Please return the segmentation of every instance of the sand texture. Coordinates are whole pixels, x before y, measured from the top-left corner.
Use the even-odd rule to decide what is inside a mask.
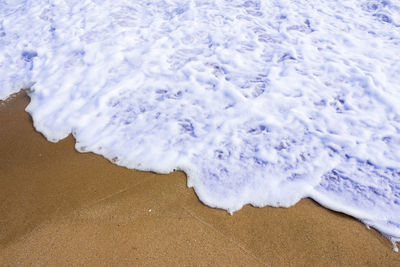
[[[400,254],[393,252],[391,243],[374,230],[369,230],[361,223],[345,215],[327,210],[307,198],[290,209],[245,207],[231,216],[225,211],[207,207],[198,200],[193,190],[186,187],[185,173],[179,172],[166,175],[135,171],[114,165],[100,156],[89,153],[84,154],[74,151],[74,140],[71,136],[55,144],[48,141],[33,129],[31,117],[23,110],[30,100],[24,93],[20,93],[0,103],[0,266],[43,266],[156,265],[181,266],[194,265],[209,266],[214,265],[265,266],[400,266]]]

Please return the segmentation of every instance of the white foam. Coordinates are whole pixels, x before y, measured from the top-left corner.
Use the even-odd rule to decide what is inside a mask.
[[[130,168],[167,173],[175,169],[184,170],[188,176],[188,185],[193,186],[200,199],[208,205],[234,212],[246,204],[289,207],[304,197],[311,197],[326,207],[352,215],[377,229],[394,241],[400,238],[400,62],[400,5],[391,1],[308,1],[304,0],[246,1],[231,0],[201,1],[163,1],[159,0],[139,1],[10,1],[0,0],[0,99],[4,98],[23,87],[31,87],[31,102],[27,108],[33,118],[35,128],[52,141],[57,141],[72,133],[76,139],[76,149],[83,152],[90,151],[103,155],[115,163]]]

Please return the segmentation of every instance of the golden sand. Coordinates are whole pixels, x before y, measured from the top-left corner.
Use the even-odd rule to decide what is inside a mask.
[[[24,93],[20,93],[4,102],[0,102],[0,266],[25,266],[118,265],[156,265],[183,266],[187,265],[294,266],[400,266],[400,254],[393,252],[391,243],[374,230],[369,230],[360,222],[348,216],[324,209],[311,200],[305,199],[289,209],[245,207],[231,216],[225,211],[207,207],[198,200],[193,190],[186,187],[186,177],[181,171],[166,175],[129,170],[112,164],[100,156],[89,153],[82,154],[74,151],[74,140],[71,136],[55,144],[48,141],[33,129],[31,117],[23,110],[30,100]]]

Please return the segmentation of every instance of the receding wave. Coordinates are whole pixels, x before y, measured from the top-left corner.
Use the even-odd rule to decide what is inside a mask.
[[[400,239],[400,5],[394,1],[327,1],[285,0],[263,1],[216,0],[166,1],[157,0],[139,1],[116,0],[112,1],[10,1],[0,0],[0,98],[4,99],[21,88],[30,88],[31,102],[27,109],[32,115],[35,128],[52,141],[57,141],[72,133],[76,139],[76,150],[101,154],[115,163],[129,168],[167,173],[176,169],[184,170],[188,176],[188,182],[205,204],[234,212],[246,204],[288,207],[305,197],[311,197],[326,207],[349,214],[380,231],[394,242]]]

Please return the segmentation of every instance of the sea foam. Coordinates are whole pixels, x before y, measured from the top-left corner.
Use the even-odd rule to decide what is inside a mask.
[[[364,0],[320,1],[292,0],[251,1],[227,0],[150,0],[144,1],[112,0],[79,0],[60,1],[0,0],[0,99],[23,88],[30,88],[31,102],[27,108],[33,119],[35,127],[53,143],[73,133],[78,151],[101,154],[116,164],[130,168],[165,173],[178,169],[187,172],[188,182],[205,204],[234,212],[244,205],[288,207],[309,196],[327,208],[349,214],[377,229],[394,242],[400,240],[400,7],[396,1]]]

